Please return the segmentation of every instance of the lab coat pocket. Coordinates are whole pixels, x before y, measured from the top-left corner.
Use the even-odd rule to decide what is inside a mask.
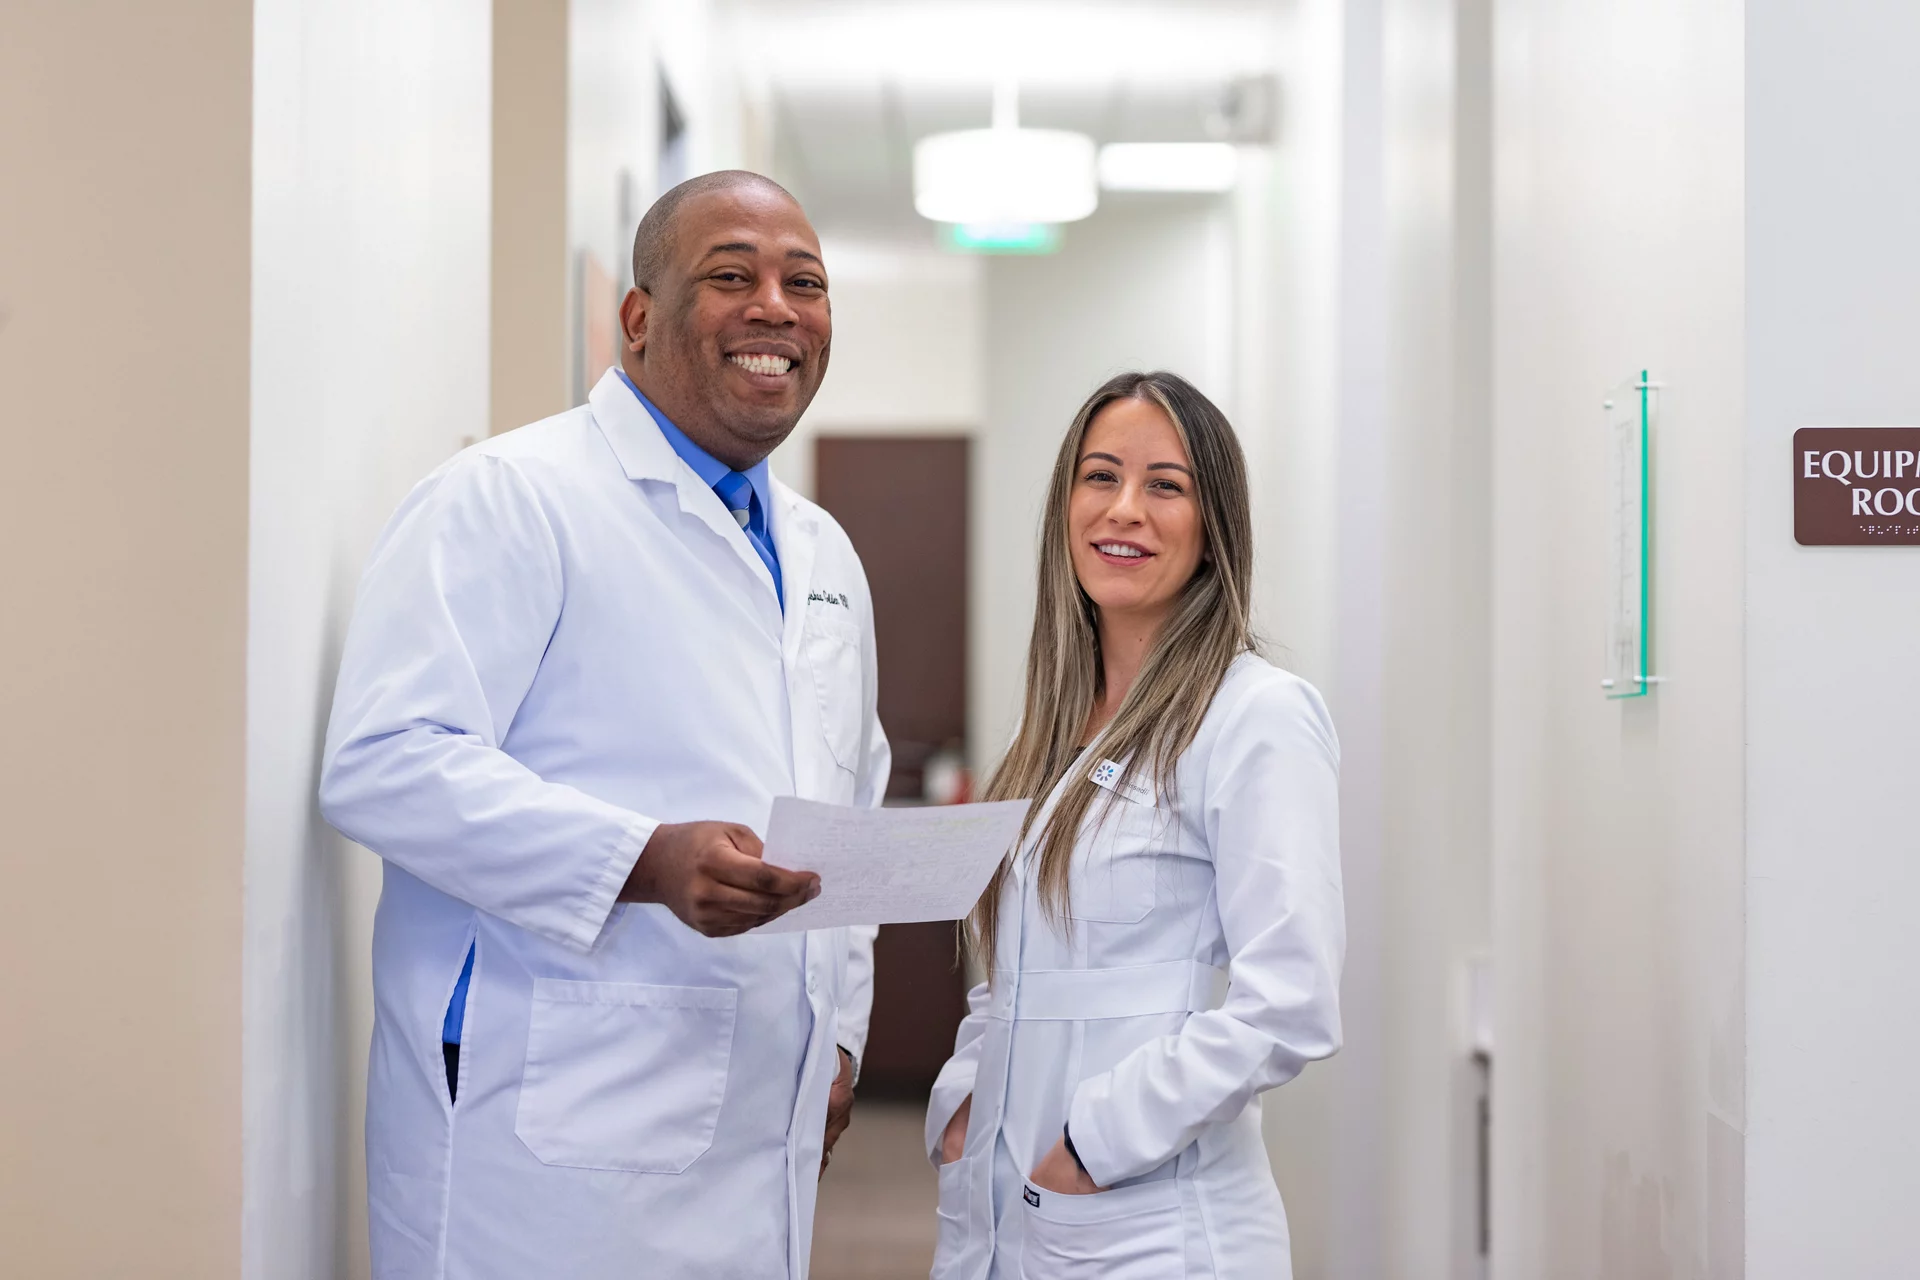
[[[514,1132],[536,1157],[548,1165],[626,1172],[678,1173],[691,1166],[711,1145],[728,1077],[738,993],[733,989],[537,979],[534,988],[526,1059]]]
[[[862,668],[859,630],[849,622],[809,615],[802,645],[812,675],[824,739],[835,761],[845,770],[858,773],[860,766],[859,751],[862,726]]]
[[[1081,854],[1074,869],[1068,913],[1074,919],[1097,922],[1134,923],[1144,918],[1156,903],[1156,855],[1161,837],[1162,815],[1154,806],[1124,798],[1096,799],[1088,818],[1092,838],[1083,838]]]
[[[1024,1227],[1020,1274],[1024,1280],[1178,1280],[1185,1275],[1185,1247],[1178,1182],[1169,1178],[1086,1195],[1065,1195],[1023,1187]]]
[[[937,1243],[931,1277],[937,1280],[944,1276],[957,1274],[969,1237],[969,1222],[971,1210],[971,1178],[972,1160],[964,1156],[960,1159],[940,1165],[938,1171]]]

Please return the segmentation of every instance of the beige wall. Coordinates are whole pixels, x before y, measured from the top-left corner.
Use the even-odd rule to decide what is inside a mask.
[[[40,1277],[216,1277],[236,1274],[240,1240],[240,953],[246,585],[251,5],[234,0],[157,5],[11,3],[0,51],[0,420],[8,460],[0,472],[0,706],[5,898],[0,898],[1,1053],[0,1226],[7,1274]]]
[[[491,355],[489,423],[495,434],[561,411],[572,405],[568,302],[567,192],[568,0],[494,0]]]

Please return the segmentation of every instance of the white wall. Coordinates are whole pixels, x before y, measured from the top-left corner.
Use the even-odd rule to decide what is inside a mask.
[[[1785,3],[1528,0],[1502,5],[1412,0],[1326,6],[1302,0],[1280,55],[1290,110],[1265,208],[1243,200],[1249,226],[1274,218],[1273,317],[1295,385],[1243,383],[1278,414],[1265,471],[1286,492],[1289,455],[1311,477],[1281,514],[1283,576],[1262,583],[1317,642],[1300,663],[1328,685],[1346,746],[1345,839],[1353,930],[1346,1053],[1273,1101],[1270,1135],[1294,1211],[1299,1274],[1365,1277],[1473,1274],[1469,1071],[1463,1070],[1462,963],[1485,944],[1489,849],[1497,971],[1493,1275],[1507,1277],[1908,1275],[1920,1259],[1906,1220],[1920,1110],[1900,1074],[1920,1046],[1910,995],[1920,839],[1905,816],[1920,553],[1797,548],[1791,537],[1788,437],[1799,425],[1920,422],[1914,226],[1920,181],[1892,163],[1920,118],[1907,64],[1920,16],[1863,0],[1816,13]],[[1608,704],[1597,689],[1605,566],[1599,401],[1642,367],[1664,383],[1655,449],[1655,666],[1668,681],[1645,703]],[[1490,73],[1498,163],[1487,153]]]
[[[1508,0],[1495,9],[1497,137],[1492,649],[1494,934],[1498,965],[1494,1099],[1494,1275],[1500,1280],[1739,1275],[1743,1085],[1743,650],[1742,581],[1745,493],[1736,460],[1743,450],[1743,10],[1741,0]],[[1607,390],[1645,367],[1664,385],[1655,449],[1654,662],[1667,681],[1651,699],[1605,702],[1598,686],[1606,563],[1600,403]]]
[[[1242,193],[1241,346],[1262,555],[1260,612],[1285,661],[1325,689],[1343,742],[1342,835],[1349,929],[1342,1054],[1268,1100],[1268,1141],[1293,1226],[1295,1271],[1302,1279],[1477,1276],[1478,1068],[1472,1061],[1466,1001],[1469,966],[1490,948],[1488,654],[1491,608],[1488,259],[1490,151],[1487,5],[1469,0],[1302,1],[1289,7],[1274,55],[1287,106],[1265,189]]]
[[[1386,0],[1382,26],[1384,291],[1386,298],[1383,456],[1376,485],[1360,470],[1343,471],[1342,493],[1379,492],[1380,557],[1378,927],[1368,939],[1380,954],[1380,1180],[1377,1193],[1380,1253],[1345,1275],[1463,1280],[1480,1275],[1479,1108],[1486,1074],[1473,1060],[1467,997],[1471,965],[1491,949],[1490,808],[1491,479],[1489,257],[1491,178],[1489,0]],[[1346,1229],[1367,1231],[1366,1210],[1356,1205]]]
[[[1747,7],[1747,557],[1748,1081],[1746,1191],[1747,1274],[1757,1280],[1818,1275],[1883,1280],[1920,1274],[1920,1242],[1911,1223],[1919,1192],[1920,1100],[1911,1079],[1920,1044],[1914,985],[1920,962],[1920,825],[1914,818],[1914,726],[1920,719],[1920,548],[1800,548],[1791,537],[1790,434],[1801,425],[1920,425],[1920,252],[1920,177],[1910,160],[1920,114],[1913,50],[1920,47],[1920,8],[1871,0],[1832,0],[1813,8],[1780,0],[1754,0]]]
[[[1239,266],[1236,340],[1242,407],[1239,425],[1248,455],[1256,531],[1255,623],[1279,660],[1335,698],[1339,647],[1335,614],[1341,435],[1342,172],[1346,138],[1343,92],[1344,6],[1340,0],[1300,0],[1283,11],[1271,56],[1283,90],[1280,128],[1270,160],[1246,176],[1235,199]],[[1296,1276],[1303,1280],[1326,1278],[1336,1235],[1335,1160],[1359,1146],[1342,1080],[1349,1059],[1344,1051],[1265,1099],[1265,1126],[1269,1153],[1288,1212]],[[1340,707],[1332,708],[1344,747],[1355,736]],[[1352,984],[1343,989],[1343,1016],[1353,1019]],[[1350,944],[1368,936],[1350,929]],[[1353,1108],[1365,1124],[1366,1107]],[[1352,856],[1343,838],[1343,861]]]
[[[358,574],[375,533],[415,480],[487,429],[491,6],[484,0],[258,0],[255,8],[250,553],[248,632],[243,1276],[315,1279],[366,1274],[361,1118],[366,1046],[371,1023],[369,938],[378,862],[325,828],[314,808],[316,768],[338,653]]]
[[[1329,1201],[1325,1275],[1350,1280],[1382,1274],[1392,1222],[1383,1223],[1382,1192],[1388,1180],[1384,987],[1388,974],[1383,907],[1386,803],[1384,678],[1389,445],[1389,390],[1387,234],[1384,188],[1387,160],[1384,0],[1350,0],[1342,6],[1338,60],[1342,135],[1337,176],[1339,230],[1336,250],[1338,301],[1329,325],[1339,344],[1333,356],[1333,398],[1338,426],[1330,471],[1316,478],[1335,495],[1329,516],[1332,538],[1330,622],[1335,649],[1327,693],[1341,742],[1341,848],[1349,943],[1342,985],[1343,1049],[1330,1074],[1330,1110],[1336,1137],[1325,1157]]]

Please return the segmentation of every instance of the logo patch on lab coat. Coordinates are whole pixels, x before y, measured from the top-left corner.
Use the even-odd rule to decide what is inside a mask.
[[[1089,777],[1095,785],[1135,803],[1153,807],[1155,802],[1153,789],[1147,782],[1135,778],[1122,787],[1123,765],[1104,758],[1093,769]]]
[[[1029,1185],[1023,1184],[1023,1197],[1030,1206],[1038,1207],[1040,1204],[1040,1195]]]

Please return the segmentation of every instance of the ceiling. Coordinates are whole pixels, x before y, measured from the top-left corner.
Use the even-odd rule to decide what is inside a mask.
[[[1270,128],[1275,3],[1210,2],[1000,3],[995,0],[784,0],[741,0],[733,6],[732,35],[773,116],[777,176],[790,183],[820,227],[911,235],[930,231],[912,212],[911,157],[913,142],[926,134],[988,125],[995,82],[1005,79],[1018,85],[1020,123],[1032,127],[1072,129],[1098,141],[1184,141],[1226,137],[1254,140]]]

